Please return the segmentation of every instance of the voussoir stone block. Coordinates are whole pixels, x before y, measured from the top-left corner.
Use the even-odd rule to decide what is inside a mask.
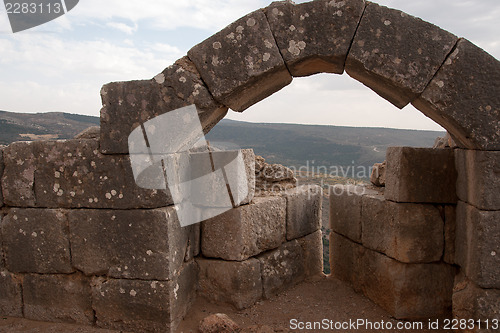
[[[498,194],[500,193],[500,151],[482,151],[457,149],[455,153],[458,176],[457,183],[457,193],[460,200],[471,204],[480,209],[487,210],[500,210],[500,198]]]
[[[96,324],[100,327],[119,330],[149,332],[175,332],[179,323],[185,315],[194,300],[196,291],[197,267],[195,262],[191,261],[183,266],[176,279],[172,281],[138,280],[94,278],[92,282],[92,301],[96,316]]]
[[[35,174],[36,180],[35,186],[36,206],[54,208],[90,208],[103,209],[107,208],[116,209],[151,208],[164,207],[174,203],[170,194],[167,190],[153,190],[143,189],[136,185],[132,171],[129,157],[125,155],[102,155],[99,150],[99,140],[69,140],[67,141],[47,141],[34,143],[37,162]]]
[[[286,221],[287,227],[286,234],[287,240],[290,240],[302,237],[312,233],[320,229],[321,225],[322,197],[322,187],[315,185],[306,185],[295,188],[286,191],[287,208]]]
[[[336,1],[326,0],[318,0],[295,5],[290,1],[274,2],[264,10],[279,49],[291,74],[295,77],[306,76],[322,72],[342,74],[344,70],[344,63],[358,24],[365,7],[365,0]]]
[[[385,196],[386,199],[397,202],[424,203],[432,203],[455,204],[457,200],[456,191],[457,172],[455,166],[454,150],[449,149],[416,148],[408,147],[389,147],[387,150],[387,162]]]
[[[43,209],[24,209],[12,208],[9,212],[3,219],[1,225],[1,230],[6,266],[9,271],[17,273],[37,273],[41,274],[52,273],[70,273],[74,271],[71,265],[69,234],[67,217],[65,212],[61,210]]]
[[[419,96],[424,90],[455,45],[458,38],[434,25],[400,11],[381,6],[370,2],[366,7],[347,58],[346,70],[349,75],[367,86],[397,107],[402,108]]]
[[[456,263],[463,268],[467,277],[483,288],[493,288],[500,289],[500,223],[500,211],[482,211],[472,206],[459,201],[457,208],[456,241],[455,257]]]
[[[33,142],[15,142],[3,149],[3,156],[5,167],[1,181],[4,203],[9,206],[16,207],[33,207],[35,204],[34,177],[36,166],[36,160]]]
[[[243,111],[252,105],[267,97],[291,83],[292,79],[281,56],[263,10],[257,10],[234,22],[219,32],[194,47],[188,52],[188,56],[195,65],[214,98],[235,111]]]
[[[257,257],[261,264],[263,291],[263,296],[268,299],[282,291],[285,290],[303,280],[306,276],[305,264],[303,250],[298,240],[292,240],[292,241],[285,243],[277,249],[262,254]]]
[[[426,115],[447,129],[459,147],[470,149],[487,150],[500,150],[500,62],[492,56],[487,53],[467,40],[461,38],[453,52],[449,57],[420,97],[413,102],[414,106]]]
[[[16,278],[16,276],[5,270],[0,269],[0,315],[4,316],[21,317],[23,316],[23,311],[22,313],[23,305],[21,287],[20,279]]]
[[[206,133],[227,114],[227,108],[215,101],[207,89],[193,63],[185,56],[150,80],[108,83],[102,87],[101,94],[103,105],[101,112],[101,132],[100,139],[102,152],[106,154],[122,154],[128,152],[128,137],[133,130],[145,122],[170,111],[194,104],[196,106],[202,127]]]
[[[198,294],[215,303],[226,303],[230,304],[239,310],[244,309],[254,304],[262,298],[262,285],[261,266],[260,261],[254,258],[239,262],[214,259],[205,259],[200,257],[196,259],[199,269]]]
[[[279,247],[285,241],[286,235],[286,202],[285,198],[279,197],[258,197],[250,204],[233,209],[202,223],[202,253],[205,257],[212,258],[221,258],[227,260],[234,260],[241,261],[265,251]]]
[[[91,293],[90,279],[84,277],[79,274],[67,275],[40,275],[32,274],[24,276],[23,287],[24,314],[27,319],[42,321],[54,321],[69,322],[92,325],[94,321]]]
[[[69,216],[72,262],[75,268],[88,275],[104,275],[115,278],[158,280],[171,280],[175,273],[181,266],[186,257],[193,257],[194,247],[189,247],[190,239],[194,234],[194,226],[181,228],[173,207],[151,210],[75,210],[70,212]]]

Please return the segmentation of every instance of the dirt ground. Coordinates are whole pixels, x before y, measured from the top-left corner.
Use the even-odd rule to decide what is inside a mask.
[[[180,325],[178,331],[183,333],[196,332],[200,321],[206,316],[216,313],[225,313],[243,328],[254,325],[267,325],[279,332],[415,332],[423,333],[429,332],[445,332],[441,330],[417,329],[400,330],[396,329],[397,321],[393,319],[382,309],[366,298],[356,293],[347,285],[333,278],[323,277],[312,281],[304,282],[270,300],[261,301],[249,308],[238,312],[229,306],[211,304],[199,297],[184,320]],[[110,333],[115,331],[105,330],[76,325],[45,323],[16,318],[8,318],[2,317],[0,321],[0,332],[64,333],[68,332],[85,333]],[[334,329],[323,330],[317,329],[309,330],[291,329],[290,322],[293,318],[300,322],[320,322],[324,320],[336,322],[346,322],[364,319],[374,324],[383,321],[386,326],[388,322],[393,325],[393,329],[368,329],[361,327],[357,329]],[[426,319],[423,323],[425,329],[429,323]],[[410,321],[405,324],[410,325]]]

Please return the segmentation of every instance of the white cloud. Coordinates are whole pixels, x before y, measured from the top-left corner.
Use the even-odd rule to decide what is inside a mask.
[[[126,24],[117,22],[110,22],[105,25],[118,30],[130,35],[137,31],[138,27],[137,23],[134,23],[133,27]]]

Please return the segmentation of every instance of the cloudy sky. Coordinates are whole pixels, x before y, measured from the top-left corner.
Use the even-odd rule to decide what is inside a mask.
[[[58,111],[98,116],[101,105],[99,93],[101,86],[107,82],[151,78],[185,54],[190,48],[242,16],[258,8],[267,6],[271,1],[255,0],[151,0],[145,1],[101,0],[80,0],[79,4],[66,15],[39,27],[15,34],[11,32],[5,8],[0,5],[0,110],[20,112],[43,112]],[[240,114],[231,111],[228,118],[256,122],[276,122],[421,129],[440,129],[440,127],[411,106],[400,111],[348,76],[323,74],[305,78],[295,79],[291,85]],[[500,0],[374,0],[380,4],[399,9],[433,23],[459,36],[467,38],[500,60]]]

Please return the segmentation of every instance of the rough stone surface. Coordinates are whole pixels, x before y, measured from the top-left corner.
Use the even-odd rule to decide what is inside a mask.
[[[1,180],[2,182],[2,177],[4,170],[5,165],[4,167],[3,153],[4,147],[2,146],[0,146],[0,209],[4,204],[2,191]]]
[[[123,209],[164,207],[173,203],[170,194],[164,190],[148,190],[139,188],[136,184],[133,176],[129,157],[125,155],[117,156],[102,155],[99,151],[99,142],[95,140],[71,140],[67,141],[48,141],[35,143],[35,151],[37,158],[35,175],[36,179],[35,190],[37,207],[86,208],[104,208]]]
[[[233,262],[221,260],[198,258],[196,261],[199,266],[200,273],[199,274],[198,291],[199,295],[217,303],[226,303],[230,304],[239,310],[249,307],[262,298],[262,288],[261,265],[259,260],[252,258],[239,262]]]
[[[385,197],[389,200],[399,202],[424,203],[432,203],[455,204],[457,200],[456,189],[457,173],[455,167],[454,154],[454,150],[450,149],[417,148],[405,147],[389,147],[387,150],[387,163]]]
[[[290,287],[303,280],[306,276],[304,257],[303,250],[298,241],[297,240],[293,240],[284,244],[278,249],[262,254],[258,256],[261,266],[262,275],[263,293],[264,298],[269,298]]]
[[[14,207],[33,207],[35,204],[35,196],[33,187],[34,183],[34,177],[36,165],[36,161],[33,142],[16,142],[3,149],[3,156],[5,167],[1,183],[4,201],[5,204]]]
[[[456,227],[456,206],[445,206],[444,209],[444,254],[443,261],[449,264],[455,264],[455,249]]]
[[[279,247],[285,241],[286,231],[286,199],[279,197],[272,197],[260,198],[255,198],[250,205],[245,205],[229,211],[202,223],[202,252],[205,257],[214,258],[221,258],[227,260],[236,260],[241,261],[265,251]]]
[[[412,319],[436,317],[442,315],[448,315],[451,308],[451,302],[455,270],[452,266],[440,263],[426,264],[403,264],[377,252],[366,249],[361,260],[362,280],[362,287],[364,294],[387,311],[397,319]]]
[[[78,274],[72,275],[25,275],[23,285],[24,313],[26,318],[34,320],[45,321],[57,321],[77,323],[92,325],[94,320],[91,295],[90,280]]]
[[[99,139],[100,137],[100,127],[98,126],[93,126],[91,127],[90,127],[77,134],[74,138],[75,139]]]
[[[9,271],[17,273],[70,273],[74,270],[71,265],[69,236],[67,216],[64,211],[59,210],[41,209],[17,209],[13,208],[3,219],[1,225],[1,230],[6,266]]]
[[[456,48],[449,57],[420,97],[413,102],[414,106],[426,115],[447,129],[458,146],[463,148],[483,150],[500,150],[500,62],[492,56],[465,39],[461,39],[458,43]]]
[[[320,229],[321,225],[322,197],[322,187],[315,185],[305,185],[286,191],[287,208],[286,221],[286,234],[287,240],[290,240],[302,237],[312,233]]]
[[[384,200],[380,195],[365,195],[362,199],[362,244],[370,249],[381,252],[401,262],[408,263],[427,263],[439,261],[443,255],[444,247],[444,223],[438,208],[432,205],[401,203],[396,203]]]
[[[260,9],[234,22],[219,32],[194,47],[188,52],[188,56],[194,63],[215,99],[234,110],[240,112],[291,83],[292,78],[286,67],[276,44],[265,15]]]
[[[375,163],[373,167],[372,172],[370,176],[370,180],[373,185],[380,187],[385,187],[386,181],[386,172],[387,162],[385,161],[381,163]]]
[[[445,60],[457,41],[457,37],[431,24],[397,10],[391,9],[372,3],[368,3],[360,23],[346,62],[346,70],[349,75],[367,86],[397,107],[402,108],[412,101],[421,94]]]
[[[351,285],[356,292],[362,292],[362,286],[360,282],[361,270],[360,262],[365,249],[363,246],[335,232],[331,232],[329,246],[330,262],[331,272],[334,277]]]
[[[23,306],[21,288],[20,281],[12,274],[7,271],[0,269],[0,313],[2,316],[23,317],[23,311],[22,313]]]
[[[211,128],[226,115],[228,108],[214,101],[193,64],[185,56],[151,80],[110,83],[102,87],[101,94],[103,106],[101,113],[101,151],[106,154],[123,154],[128,152],[128,137],[133,130],[145,122],[167,112],[190,105],[195,104],[197,109],[204,132],[208,133]]]
[[[296,77],[309,75],[322,72],[342,74],[344,70],[344,64],[355,32],[365,6],[364,0],[337,1],[319,0],[296,5],[289,1],[274,2],[264,10],[279,49],[291,74]]]
[[[241,327],[237,324],[230,318],[225,314],[218,313],[208,316],[201,321],[199,327],[199,333],[228,333],[239,332]]]
[[[458,173],[457,186],[457,194],[461,201],[467,202],[481,209],[488,210],[500,210],[500,198],[498,194],[500,191],[500,152],[467,150],[457,149],[455,154],[456,158],[456,168]]]
[[[456,263],[464,269],[466,275],[479,286],[483,288],[493,288],[500,289],[500,225],[498,222],[500,219],[500,211],[481,211],[474,207],[463,202],[459,202],[457,208],[456,241],[456,248],[455,257]]]
[[[500,315],[500,290],[494,289],[481,289],[471,281],[466,279],[457,279],[453,296],[453,314],[455,318],[462,319],[489,320],[489,321],[498,319]],[[492,330],[479,330],[476,332],[497,332],[497,330],[490,329]]]
[[[297,240],[302,248],[303,254],[303,259],[305,270],[306,277],[311,277],[318,276],[322,275],[323,271],[323,249],[322,234],[321,229],[317,231],[304,237],[297,239]]]
[[[364,187],[348,185],[349,186],[336,186],[330,187],[330,228],[337,233],[345,236],[356,242],[361,243],[361,195],[364,194],[366,189]]]
[[[163,209],[147,210],[77,210],[69,212],[69,220],[72,258],[74,267],[88,275],[104,275],[115,278],[154,280],[170,280],[183,263],[188,252],[188,257],[192,257],[194,249],[188,247],[189,240],[194,233],[194,226],[181,228],[178,221],[173,207]]]
[[[171,281],[107,279],[101,278],[95,278],[92,283],[92,300],[97,320],[97,326],[112,329],[148,332],[175,332],[178,324],[189,308],[195,296],[197,273],[196,265],[193,261],[186,264],[180,272],[176,280]]]
[[[290,190],[296,187],[298,182],[295,177],[294,173],[291,169],[279,164],[270,164],[266,163],[264,158],[258,155],[256,158],[255,170],[256,174],[256,196],[262,196],[283,195],[284,191]]]

